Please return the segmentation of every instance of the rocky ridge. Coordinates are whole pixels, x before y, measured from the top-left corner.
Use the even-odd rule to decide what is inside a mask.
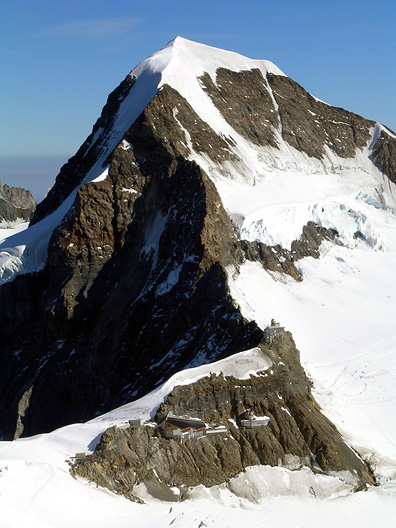
[[[177,416],[198,416],[209,424],[224,424],[227,428],[224,433],[189,439],[182,443],[173,439],[165,439],[162,432],[152,423],[146,426],[122,428],[112,427],[104,433],[94,453],[76,462],[71,469],[72,476],[78,475],[131,499],[135,499],[134,487],[143,482],[151,494],[164,500],[178,500],[181,494],[187,498],[189,488],[199,485],[210,486],[223,483],[236,476],[249,466],[259,465],[282,466],[297,469],[304,465],[314,471],[335,474],[341,471],[353,489],[363,489],[368,484],[374,484],[375,480],[369,468],[344,442],[337,430],[320,411],[310,392],[310,384],[299,362],[297,350],[290,333],[284,332],[277,335],[271,345],[259,344],[260,352],[268,358],[269,368],[245,379],[213,374],[188,385],[175,387],[157,410],[155,421],[159,424],[169,412]],[[240,417],[244,410],[252,410],[256,416],[270,416],[269,425],[247,429],[241,428]],[[179,488],[179,494],[174,494],[174,487]]]

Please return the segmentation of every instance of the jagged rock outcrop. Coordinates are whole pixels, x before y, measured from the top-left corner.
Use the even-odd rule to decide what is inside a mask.
[[[160,423],[169,411],[176,415],[198,416],[209,424],[222,423],[227,426],[227,432],[188,440],[182,444],[178,441],[164,438],[162,432],[152,425],[135,428],[118,429],[114,426],[105,432],[94,453],[75,463],[70,471],[74,476],[79,475],[120,494],[133,498],[133,486],[143,482],[153,495],[166,500],[178,500],[169,487],[177,487],[186,494],[186,488],[200,484],[211,486],[225,482],[249,466],[261,464],[276,466],[280,464],[287,466],[292,462],[295,466],[308,465],[316,471],[333,472],[348,472],[356,487],[360,489],[375,482],[371,471],[360,458],[347,446],[334,426],[321,413],[310,392],[310,384],[298,360],[298,352],[289,333],[277,334],[271,346],[261,344],[260,349],[268,358],[271,365],[269,369],[247,379],[238,379],[233,377],[213,374],[189,385],[175,387],[158,410],[155,419]],[[241,428],[240,415],[246,409],[253,410],[257,416],[270,416],[269,425],[250,429]]]
[[[246,380],[213,375],[209,378],[203,378],[191,385],[176,387],[157,411],[155,418],[159,423],[169,411],[177,415],[198,416],[209,423],[219,423],[228,424],[229,419],[235,419],[238,424],[240,414],[247,409],[252,409],[257,416],[270,416],[270,424],[268,428],[259,428],[260,437],[250,436],[251,431],[246,431],[246,435],[257,446],[260,438],[263,451],[260,456],[260,463],[274,465],[288,454],[292,454],[302,458],[313,456],[323,470],[330,471],[354,470],[358,468],[363,480],[373,481],[367,475],[367,468],[345,444],[334,426],[321,413],[311,394],[311,384],[299,362],[299,353],[289,332],[282,332],[275,337],[271,345],[260,344],[260,349],[271,361],[271,367],[257,376],[252,376]]]
[[[392,137],[384,131],[382,131],[377,141],[373,147],[373,151],[371,157],[374,163],[380,170],[386,174],[393,183],[396,183],[396,141],[395,137]]]
[[[290,251],[278,245],[274,246],[270,246],[258,241],[253,241],[241,240],[240,243],[245,256],[248,260],[260,262],[264,268],[270,271],[288,274],[294,279],[298,281],[302,279],[301,275],[295,263],[300,259],[304,257],[310,256],[314,258],[319,258],[320,254],[320,247],[323,241],[327,240],[339,243],[337,239],[337,233],[333,230],[318,226],[311,221],[303,227],[303,231],[299,239],[292,242]]]
[[[0,222],[14,222],[21,219],[27,221],[36,207],[36,203],[30,191],[21,188],[11,187],[6,184],[3,185],[0,180]]]

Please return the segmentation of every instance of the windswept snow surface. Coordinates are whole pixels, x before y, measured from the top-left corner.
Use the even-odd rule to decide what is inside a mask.
[[[376,234],[370,232],[371,227],[367,212],[369,206],[394,212],[396,208],[396,186],[374,166],[369,158],[374,140],[380,125],[371,129],[372,137],[364,149],[358,151],[353,159],[338,159],[328,148],[324,160],[313,159],[281,142],[280,149],[255,147],[234,134],[234,139],[237,144],[233,151],[242,159],[237,162],[226,162],[223,166],[211,165],[203,156],[195,154],[190,156],[205,169],[214,181],[223,203],[234,223],[240,239],[257,240],[272,245],[278,244],[290,250],[291,243],[301,235],[303,226],[313,220],[317,225],[337,230],[343,243],[353,246],[355,233],[360,231],[376,244]],[[378,249],[382,243],[378,240]]]
[[[375,465],[378,479],[396,478],[396,423],[394,419],[396,403],[396,278],[394,267],[396,260],[396,216],[388,211],[371,206],[371,210],[367,220],[381,239],[381,250],[375,250],[367,240],[356,240],[353,248],[326,243],[322,244],[320,259],[306,258],[298,263],[303,276],[303,282],[295,282],[277,274],[268,274],[258,263],[246,262],[237,274],[234,269],[229,268],[229,283],[234,298],[247,318],[256,320],[261,327],[265,327],[273,316],[293,334],[304,366],[314,382],[314,395],[326,414],[335,424],[350,444],[367,460]]]

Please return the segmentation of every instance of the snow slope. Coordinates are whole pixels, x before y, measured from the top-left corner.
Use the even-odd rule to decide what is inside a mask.
[[[44,435],[0,444],[0,526],[9,527],[103,527],[125,527],[135,523],[143,527],[174,526],[189,528],[206,525],[220,527],[262,526],[263,522],[270,526],[332,527],[336,526],[371,527],[374,522],[388,526],[396,526],[394,515],[396,504],[396,434],[394,422],[396,362],[396,337],[394,326],[396,287],[393,269],[396,254],[396,220],[388,211],[374,208],[387,251],[376,251],[360,240],[354,248],[325,245],[321,260],[306,258],[300,263],[305,279],[300,283],[279,280],[248,261],[237,275],[230,269],[229,280],[232,291],[245,316],[256,319],[262,327],[274,316],[293,331],[305,367],[313,379],[315,396],[328,416],[334,421],[349,443],[376,468],[376,474],[382,484],[365,492],[350,494],[350,488],[338,477],[315,476],[308,470],[292,471],[286,468],[254,467],[232,480],[229,484],[208,489],[198,486],[186,502],[169,504],[150,499],[143,487],[138,491],[148,504],[139,505],[84,482],[73,480],[68,473],[67,460],[77,452],[93,450],[104,430],[109,426],[137,417],[151,418],[159,404],[175,385],[190,383],[211,372],[222,372],[244,378],[255,371],[270,368],[270,360],[253,349],[221,361],[182,372],[145,397],[85,424],[75,424]]]
[[[326,414],[359,453],[378,466],[378,474],[396,477],[396,428],[394,418],[396,399],[396,332],[395,328],[396,298],[396,277],[394,271],[396,256],[396,216],[388,211],[374,207],[367,219],[381,236],[381,250],[375,250],[370,243],[358,240],[353,248],[326,243],[322,245],[321,259],[306,258],[298,263],[304,279],[299,283],[265,272],[258,263],[246,262],[237,274],[234,269],[229,269],[229,282],[233,295],[245,316],[264,327],[273,316],[293,333],[304,366],[314,382],[314,395]]]

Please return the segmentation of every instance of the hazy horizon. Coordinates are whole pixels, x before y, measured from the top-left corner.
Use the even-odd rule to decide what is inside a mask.
[[[70,155],[64,154],[59,154],[55,155],[23,155],[19,156],[13,155],[6,156],[0,154],[0,179],[2,183],[14,187],[21,187],[31,191],[36,201],[39,202],[45,197],[48,191],[53,185],[62,165],[66,163]]]

